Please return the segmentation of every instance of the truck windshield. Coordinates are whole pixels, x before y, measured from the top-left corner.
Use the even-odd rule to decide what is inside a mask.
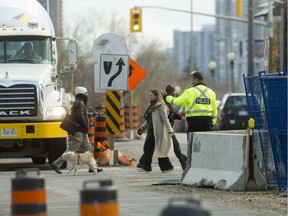
[[[52,60],[52,45],[51,38],[47,37],[22,37],[16,36],[18,37],[0,38],[0,63],[9,63],[7,64],[20,63],[43,64],[51,64]]]

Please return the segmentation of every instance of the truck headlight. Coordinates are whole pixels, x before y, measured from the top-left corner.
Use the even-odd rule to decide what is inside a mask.
[[[60,116],[65,116],[66,114],[67,113],[65,108],[63,107],[51,107],[47,109],[47,116],[57,116],[62,117]]]

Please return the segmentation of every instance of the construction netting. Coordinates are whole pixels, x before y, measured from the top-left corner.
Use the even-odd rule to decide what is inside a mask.
[[[255,119],[255,127],[253,131],[255,146],[256,144],[256,149],[260,150],[257,155],[259,156],[259,167],[265,177],[267,182],[267,186],[275,186],[283,189],[287,189],[287,87],[288,77],[286,72],[282,72],[270,74],[265,74],[264,72],[260,72],[258,76],[244,76],[244,84],[247,97],[252,95],[252,99],[248,99],[249,116]]]

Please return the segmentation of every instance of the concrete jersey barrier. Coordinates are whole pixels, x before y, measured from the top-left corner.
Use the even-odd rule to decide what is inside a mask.
[[[226,132],[222,131],[223,132],[201,132],[189,133],[188,138],[188,145],[190,145],[191,155],[187,155],[190,159],[186,173],[183,177],[181,183],[184,185],[201,186],[212,186],[219,189],[236,191],[255,190],[262,190],[266,189],[266,184],[265,180],[258,170],[257,161],[256,162],[257,156],[253,154],[253,146],[252,148],[247,145],[246,138],[246,134]],[[252,150],[246,151],[251,148]]]

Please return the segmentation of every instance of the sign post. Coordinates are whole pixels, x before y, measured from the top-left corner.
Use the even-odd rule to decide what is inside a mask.
[[[129,111],[130,119],[130,139],[134,139],[133,119],[133,91],[132,91],[140,82],[143,78],[147,75],[145,70],[143,70],[131,57],[130,60],[129,71],[128,88],[130,92],[130,107]]]
[[[110,163],[108,164],[114,165],[118,163],[118,152],[114,148],[115,134],[119,133],[120,127],[120,104],[121,94],[120,90],[128,90],[128,78],[129,60],[129,56],[126,44],[124,39],[118,35],[112,33],[108,33],[100,36],[94,41],[92,52],[95,63],[94,68],[94,92],[106,92],[106,133],[108,134],[108,138],[110,146]]]

